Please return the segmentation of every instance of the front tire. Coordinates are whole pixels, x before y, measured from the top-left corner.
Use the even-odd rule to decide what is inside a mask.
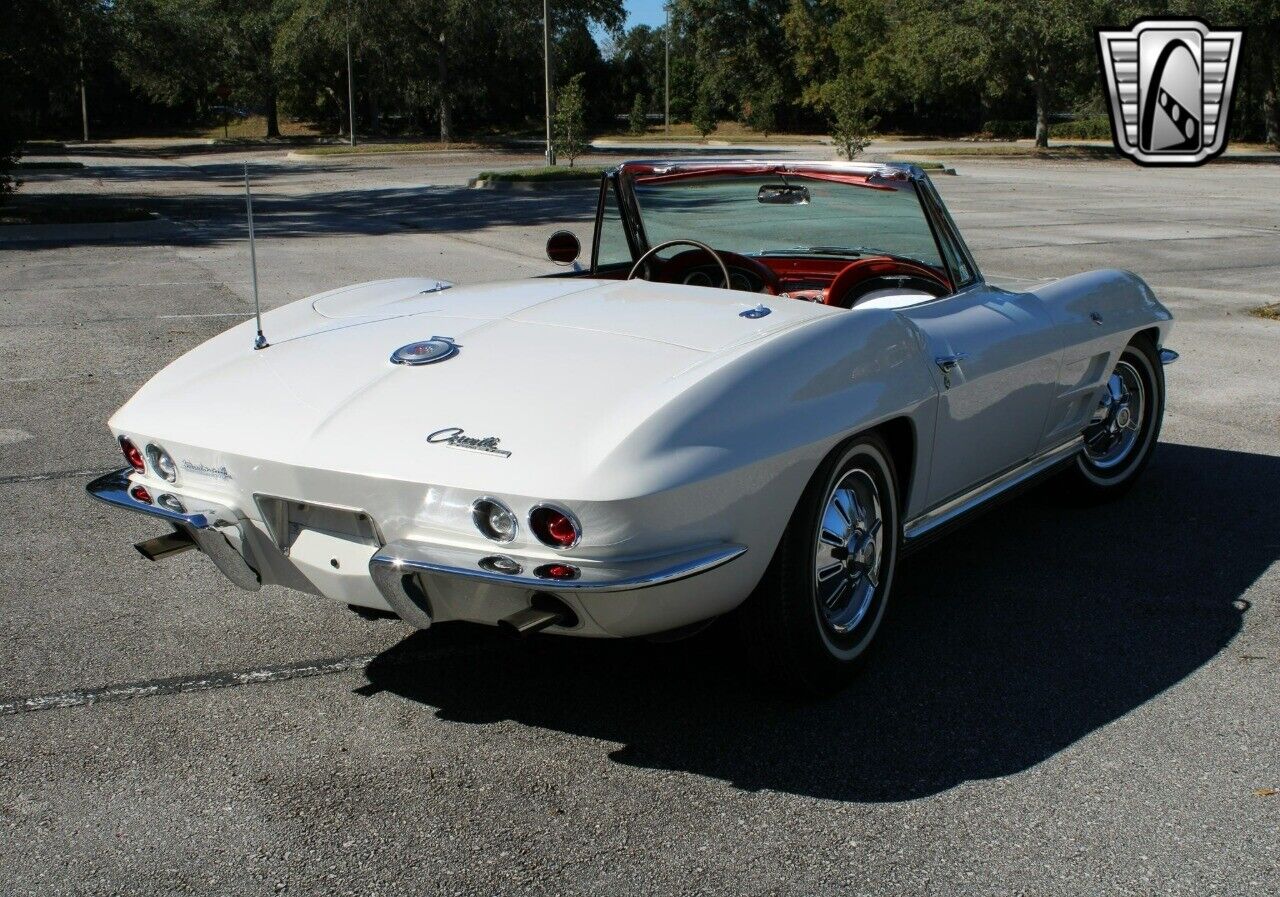
[[[1161,428],[1165,403],[1165,386],[1162,367],[1155,348],[1148,339],[1139,338],[1127,346],[1116,363],[1092,422],[1084,431],[1085,444],[1068,473],[1074,495],[1087,501],[1107,500],[1118,496],[1131,487],[1151,459]]]
[[[822,694],[842,687],[862,666],[883,619],[894,578],[900,539],[896,474],[890,453],[881,438],[869,433],[841,446],[824,461],[804,491],[770,565],[759,585],[738,613],[739,628],[750,657],[770,681],[786,691]]]

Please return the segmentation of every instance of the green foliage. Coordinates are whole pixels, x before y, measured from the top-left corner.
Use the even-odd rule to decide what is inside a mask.
[[[641,95],[645,112],[663,109],[670,46],[670,106],[674,119],[694,122],[705,137],[720,115],[762,132],[835,130],[855,136],[873,126],[910,133],[974,133],[997,121],[993,133],[1075,139],[1108,134],[1096,119],[1104,110],[1093,28],[1127,24],[1140,15],[1200,15],[1217,26],[1246,25],[1231,124],[1232,140],[1267,138],[1280,144],[1280,0],[959,0],[942,5],[932,0],[670,0],[670,26],[623,29],[623,0],[555,0],[550,11],[552,83],[559,86],[581,71],[586,127],[611,126]],[[128,133],[129,124],[175,122],[204,127],[222,120],[215,108],[226,105],[265,115],[275,131],[275,109],[310,120],[329,132],[347,127],[347,43],[354,73],[356,128],[370,133],[417,134],[438,128],[440,136],[538,130],[544,101],[541,5],[497,0],[7,0],[0,22],[0,147],[16,144],[15,134],[68,137],[79,132],[79,81],[87,80],[90,113]],[[1064,112],[1079,116],[1075,122],[1047,125]]]
[[[699,91],[692,110],[691,122],[698,131],[703,139],[716,129],[717,121],[714,105],[707,91]]]
[[[568,159],[569,167],[573,167],[574,161],[584,150],[587,143],[585,113],[585,100],[583,86],[584,73],[578,73],[565,84],[557,94],[552,125],[554,151],[557,155]]]
[[[1106,115],[1079,118],[1072,121],[1057,123],[1050,126],[1050,137],[1068,139],[1101,140],[1111,139],[1112,135],[1110,118]]]
[[[483,171],[478,175],[479,180],[502,182],[534,182],[576,180],[587,181],[597,179],[602,175],[605,169],[597,166],[577,168],[570,170],[554,166],[536,168],[495,171]]]
[[[782,86],[778,80],[771,79],[763,86],[746,95],[741,107],[741,121],[748,127],[766,136],[778,129],[780,114],[784,99]]]
[[[871,134],[880,119],[867,113],[867,101],[850,83],[842,83],[832,92],[829,102],[831,111],[830,134],[839,156],[852,162],[871,142]]]
[[[993,138],[1000,140],[1013,140],[1030,138],[1035,135],[1035,123],[1029,120],[1011,120],[997,119],[983,122],[981,132],[989,135]]]
[[[644,134],[647,130],[647,105],[642,94],[636,92],[628,117],[628,128],[630,133],[634,135]]]

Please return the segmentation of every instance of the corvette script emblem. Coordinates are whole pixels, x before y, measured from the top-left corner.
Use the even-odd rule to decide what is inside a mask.
[[[224,480],[230,480],[234,478],[228,471],[225,465],[220,467],[215,468],[202,463],[195,464],[186,459],[182,463],[183,470],[188,473],[201,476],[217,478]]]
[[[1107,89],[1114,142],[1119,152],[1141,165],[1200,165],[1225,151],[1226,133],[1242,35],[1241,30],[1213,31],[1201,20],[1173,18],[1141,21],[1128,30],[1097,30],[1098,48]]]
[[[442,429],[434,432],[427,437],[427,443],[438,444],[506,457],[510,457],[512,452],[498,448],[499,438],[491,436],[487,437],[473,437],[467,436],[462,428],[453,427]]]

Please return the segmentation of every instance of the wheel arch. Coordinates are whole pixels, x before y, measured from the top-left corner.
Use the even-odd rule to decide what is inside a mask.
[[[852,437],[856,438],[867,433],[874,433],[882,438],[889,450],[897,482],[899,514],[905,515],[918,464],[917,438],[914,425],[910,418],[905,415],[884,421]]]

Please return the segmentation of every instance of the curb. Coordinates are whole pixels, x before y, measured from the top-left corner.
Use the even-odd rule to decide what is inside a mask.
[[[534,181],[518,181],[488,180],[476,178],[468,179],[467,186],[472,189],[524,192],[550,191],[577,188],[589,188],[595,190],[599,190],[599,178],[583,178]]]

